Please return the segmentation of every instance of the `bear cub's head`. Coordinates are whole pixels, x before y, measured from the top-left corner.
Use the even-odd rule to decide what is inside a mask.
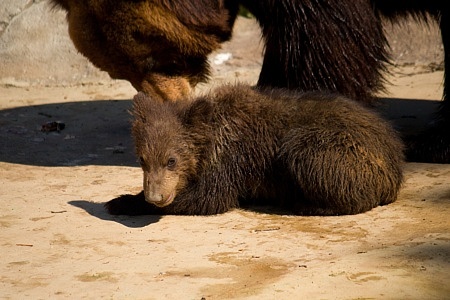
[[[160,207],[170,205],[175,199],[178,193],[184,189],[191,180],[195,180],[198,173],[202,153],[210,140],[207,136],[211,133],[208,129],[209,120],[212,110],[212,103],[205,100],[170,102],[161,102],[141,92],[134,96],[132,114],[134,118],[132,125],[132,134],[135,142],[136,154],[144,173],[143,187],[146,201]]]

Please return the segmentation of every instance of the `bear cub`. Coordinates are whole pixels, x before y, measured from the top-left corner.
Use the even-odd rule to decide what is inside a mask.
[[[136,195],[123,195],[104,204],[110,213],[131,215],[158,214],[207,215],[222,213],[234,208],[256,205],[269,205],[291,214],[306,215],[337,215],[362,213],[380,205],[388,204],[395,201],[402,183],[403,146],[395,131],[375,113],[355,102],[338,95],[313,92],[298,93],[281,89],[258,88],[241,85],[226,85],[198,98],[175,102],[161,102],[143,93],[137,94],[133,101],[133,115],[132,134],[135,141],[136,153],[144,173],[143,192]]]

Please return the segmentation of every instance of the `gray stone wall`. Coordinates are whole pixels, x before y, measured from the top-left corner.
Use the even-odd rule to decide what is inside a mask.
[[[45,0],[0,0],[0,84],[17,86],[40,85],[71,85],[109,80],[109,75],[97,69],[81,55],[77,52],[69,38],[67,31],[68,30],[64,12],[54,8]]]

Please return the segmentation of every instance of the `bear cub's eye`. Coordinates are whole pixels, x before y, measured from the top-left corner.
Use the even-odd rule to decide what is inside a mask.
[[[172,158],[174,157],[170,158],[169,158],[167,162],[167,166],[169,169],[173,169],[176,166],[177,162],[176,158]]]

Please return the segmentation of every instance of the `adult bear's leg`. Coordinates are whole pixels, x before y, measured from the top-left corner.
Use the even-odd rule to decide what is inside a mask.
[[[415,137],[411,138],[408,142],[407,159],[411,161],[421,162],[444,163],[450,163],[450,80],[449,76],[450,66],[450,11],[447,7],[447,10],[443,10],[440,16],[440,26],[445,55],[444,58],[445,67],[444,80],[444,90],[443,99],[433,121],[434,124],[423,133]]]
[[[388,59],[386,48],[387,42],[383,32],[381,21],[375,13],[370,2],[366,0],[345,0],[341,1],[329,0],[296,1],[290,0],[279,0],[277,1],[242,1],[256,17],[262,29],[263,38],[265,42],[265,51],[263,64],[258,84],[262,86],[285,87],[304,91],[323,90],[338,92],[351,98],[363,101],[370,101],[373,95],[383,89],[383,75],[386,69],[385,63]]]

